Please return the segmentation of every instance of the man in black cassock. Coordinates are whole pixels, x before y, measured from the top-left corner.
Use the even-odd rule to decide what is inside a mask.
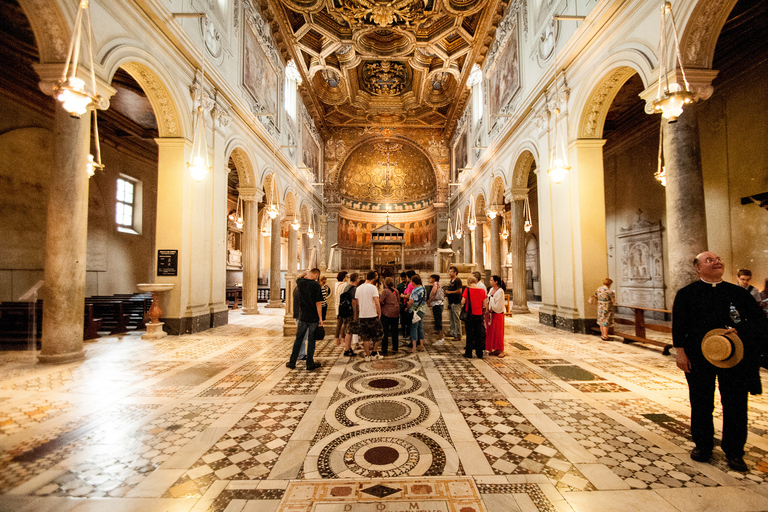
[[[715,380],[717,376],[723,407],[723,432],[721,445],[730,468],[740,472],[749,470],[743,459],[747,433],[747,414],[748,394],[758,394],[762,392],[759,370],[760,366],[759,358],[768,343],[768,321],[750,294],[740,286],[722,281],[724,266],[722,260],[713,252],[703,252],[694,259],[693,264],[700,279],[679,290],[674,300],[672,332],[677,364],[687,375],[691,408],[691,435],[696,446],[691,453],[691,459],[700,462],[708,462],[712,455],[714,432],[713,419]],[[701,344],[704,336],[713,329],[729,329],[725,334],[735,332],[744,344],[744,356],[741,362],[730,368],[723,368],[713,365],[702,355]]]

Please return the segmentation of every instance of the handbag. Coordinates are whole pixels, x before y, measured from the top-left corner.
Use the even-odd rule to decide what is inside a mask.
[[[467,308],[462,310],[459,316],[459,317],[462,322],[466,322],[468,319],[470,315],[471,307],[471,293],[469,289],[469,287],[467,287]]]

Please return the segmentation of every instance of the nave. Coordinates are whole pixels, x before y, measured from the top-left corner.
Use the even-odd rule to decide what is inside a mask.
[[[285,368],[292,339],[282,337],[282,311],[265,309],[257,317],[231,313],[228,326],[150,343],[133,334],[86,344],[86,361],[59,366],[38,366],[31,354],[18,352],[0,354],[0,510],[262,512],[404,510],[479,511],[768,511],[768,403],[763,396],[751,397],[749,438],[746,457],[749,473],[730,472],[718,447],[712,465],[690,460],[687,387],[671,356],[663,356],[659,351],[567,332],[539,324],[537,312],[506,319],[506,358],[464,359],[459,341],[437,346],[428,340],[425,352],[400,351],[399,355],[369,362],[343,356],[330,337],[319,343],[315,359],[323,366],[313,372]]]

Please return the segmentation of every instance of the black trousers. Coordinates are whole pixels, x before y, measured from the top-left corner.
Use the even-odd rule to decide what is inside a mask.
[[[473,350],[474,350],[478,358],[482,358],[485,347],[485,332],[482,315],[470,315],[465,323],[466,338],[465,355],[467,357],[471,357]]]
[[[399,347],[398,330],[398,324],[399,318],[395,317],[393,318],[382,315],[381,319],[383,326],[383,333],[381,349],[383,353],[388,353],[388,339],[392,338],[392,348],[393,352],[397,352]]]
[[[432,307],[433,314],[434,320],[434,326],[435,332],[442,332],[443,326],[442,328],[443,305],[436,305]]]
[[[748,431],[747,426],[748,392],[743,376],[739,370],[717,368],[704,361],[693,365],[692,372],[685,374],[688,382],[691,407],[691,432],[693,441],[700,450],[711,451],[713,447],[714,437],[713,413],[714,407],[714,393],[717,378],[723,409],[723,432],[721,446],[726,455],[730,457],[743,457]]]

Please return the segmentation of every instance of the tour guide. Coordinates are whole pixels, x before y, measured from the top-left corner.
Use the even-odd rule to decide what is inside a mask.
[[[688,382],[691,407],[691,433],[695,446],[690,455],[693,460],[706,463],[712,455],[714,431],[712,414],[714,406],[715,377],[718,379],[723,407],[723,432],[721,445],[730,469],[747,472],[748,468],[743,459],[744,448],[747,438],[747,414],[748,394],[758,394],[762,392],[759,370],[759,356],[765,351],[768,334],[768,320],[750,294],[740,286],[722,281],[724,266],[722,260],[713,252],[703,252],[692,261],[700,280],[681,288],[674,299],[672,332],[677,364],[685,373]]]

